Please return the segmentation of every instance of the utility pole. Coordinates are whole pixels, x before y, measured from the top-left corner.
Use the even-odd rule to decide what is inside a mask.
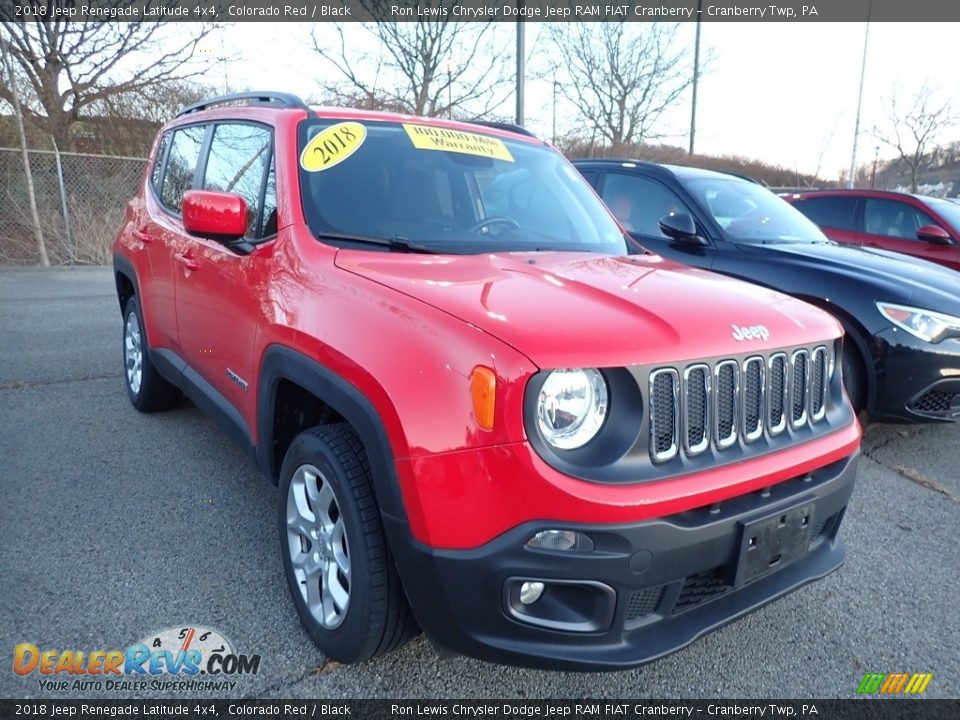
[[[525,64],[524,33],[524,24],[522,18],[522,13],[525,5],[524,0],[516,0],[516,5],[518,12],[518,16],[516,32],[516,116],[515,120],[517,125],[523,126],[524,122],[524,86]]]
[[[863,51],[860,80],[854,133],[850,169],[848,179],[848,188],[854,188],[855,182],[857,146],[860,127],[861,110],[867,54],[870,23],[870,17],[872,9],[872,0],[871,0],[868,9],[864,39]]]
[[[697,13],[695,47],[692,92],[691,121],[689,137],[689,148],[688,153],[693,156],[694,152],[696,121],[697,97],[699,70],[701,28],[702,0],[698,0]]]

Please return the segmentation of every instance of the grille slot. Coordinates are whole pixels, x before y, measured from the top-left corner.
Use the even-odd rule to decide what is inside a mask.
[[[722,566],[686,577],[682,588],[673,609],[674,614],[712,599],[727,592],[730,588],[724,577]]]
[[[710,374],[709,367],[704,364],[689,366],[684,372],[683,380],[684,386],[683,394],[684,406],[684,432],[685,448],[688,455],[696,455],[707,449],[710,443],[709,424],[710,386]]]
[[[809,409],[811,420],[816,421],[822,419],[825,414],[826,404],[827,378],[827,349],[821,346],[816,348],[813,352],[810,365],[810,405]]]
[[[679,419],[679,394],[678,390],[679,380],[678,373],[670,368],[655,370],[650,376],[650,450],[652,459],[656,462],[662,462],[672,459],[678,453]]]
[[[737,421],[739,386],[739,367],[736,361],[728,360],[717,364],[715,372],[714,385],[714,423],[715,439],[718,449],[724,449],[734,444],[737,439]]]
[[[633,592],[628,599],[625,615],[626,621],[635,620],[650,614],[655,611],[663,594],[663,586],[658,586],[646,588]]]
[[[809,372],[808,363],[808,354],[806,350],[796,350],[791,357],[791,419],[793,427],[799,427],[807,421],[807,411],[808,379]]]
[[[762,357],[752,357],[745,360],[743,374],[743,399],[742,403],[743,413],[743,437],[746,442],[751,442],[761,437],[763,433],[764,393],[764,372],[765,364]]]
[[[787,381],[788,367],[787,356],[783,353],[778,353],[771,356],[768,362],[769,374],[768,401],[767,407],[768,417],[768,431],[772,437],[786,430],[787,422],[786,412],[788,383]]]
[[[931,390],[912,403],[911,408],[919,413],[946,415],[960,413],[960,393],[949,393],[941,391]]]

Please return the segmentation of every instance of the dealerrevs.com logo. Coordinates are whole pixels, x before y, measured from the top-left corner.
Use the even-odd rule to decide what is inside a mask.
[[[20,643],[14,647],[13,671],[20,676],[38,675],[39,689],[50,691],[104,691],[108,692],[179,691],[231,691],[235,686],[237,676],[258,674],[261,658],[259,654],[237,654],[222,633],[195,625],[168,629],[150,635],[125,649],[91,650],[44,648],[32,643]]]

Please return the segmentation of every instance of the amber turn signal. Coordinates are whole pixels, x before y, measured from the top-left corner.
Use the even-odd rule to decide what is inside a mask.
[[[493,370],[484,366],[476,366],[472,372],[471,377],[471,393],[474,413],[477,424],[481,427],[488,430],[493,428],[494,421],[496,386],[496,376]]]

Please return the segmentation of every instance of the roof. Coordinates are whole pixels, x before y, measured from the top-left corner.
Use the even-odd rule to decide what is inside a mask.
[[[218,117],[239,111],[259,115],[294,111],[312,117],[378,122],[415,123],[465,132],[475,132],[482,127],[484,133],[540,144],[544,143],[522,126],[504,122],[481,120],[473,122],[380,111],[333,107],[310,108],[305,102],[295,95],[272,91],[248,91],[210,98],[183,108],[175,115],[175,120],[186,118],[192,120],[195,114],[208,113]]]
[[[579,158],[572,161],[575,166],[595,165],[599,166],[640,167],[658,171],[672,175],[681,180],[688,180],[700,178],[729,179],[741,180],[745,182],[756,182],[752,179],[735,173],[720,172],[687,166],[661,164],[642,160],[618,158]]]
[[[905,197],[911,197],[921,200],[934,199],[923,195],[904,193],[888,190],[861,188],[836,188],[832,189],[806,190],[787,194],[792,198],[824,196],[872,197],[894,199],[901,199]]]

